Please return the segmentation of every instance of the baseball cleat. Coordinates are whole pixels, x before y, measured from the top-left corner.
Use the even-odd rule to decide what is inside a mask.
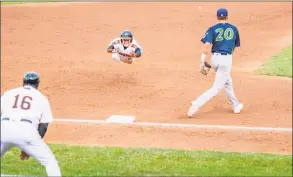
[[[235,105],[234,112],[236,114],[240,113],[243,108],[243,104],[241,103],[239,103],[236,107]]]
[[[192,104],[191,105],[188,112],[188,117],[190,118],[198,111],[198,107],[196,105]]]

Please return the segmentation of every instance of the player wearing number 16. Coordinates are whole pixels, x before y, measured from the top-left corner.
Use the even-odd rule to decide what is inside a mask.
[[[45,167],[48,176],[61,176],[61,172],[58,164],[53,154],[42,138],[43,138],[47,130],[48,124],[53,121],[52,114],[48,100],[38,89],[40,79],[38,74],[35,72],[29,72],[25,74],[23,81],[23,85],[24,86],[9,90],[1,96],[1,157],[14,146],[19,147],[22,151],[20,155],[21,160],[27,160],[31,156],[34,158]]]
[[[243,103],[239,103],[235,95],[232,83],[232,79],[230,75],[232,64],[232,57],[235,47],[240,47],[240,40],[238,28],[233,25],[227,22],[228,16],[228,11],[224,8],[220,8],[217,12],[217,20],[220,22],[209,28],[201,40],[202,43],[204,43],[201,57],[200,62],[200,71],[205,67],[204,61],[208,53],[208,49],[209,49],[211,45],[211,51],[212,55],[211,60],[211,64],[212,68],[216,71],[215,79],[212,87],[195,100],[191,102],[191,105],[188,112],[188,117],[192,117],[198,110],[201,107],[215,96],[224,88],[232,106],[234,113],[240,113],[243,107]]]

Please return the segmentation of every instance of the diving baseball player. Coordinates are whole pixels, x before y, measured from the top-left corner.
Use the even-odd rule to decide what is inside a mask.
[[[61,172],[57,161],[49,148],[42,138],[45,136],[49,123],[53,121],[51,109],[48,100],[38,89],[40,79],[38,74],[35,72],[29,72],[24,75],[23,82],[23,86],[18,88],[13,89],[6,92],[1,96],[1,157],[14,146],[18,147],[22,150],[20,156],[21,160],[27,160],[31,156],[37,160],[41,164],[45,167],[48,176],[61,176]]]
[[[112,59],[116,61],[123,62],[128,64],[132,64],[135,59],[141,57],[143,50],[142,48],[137,42],[133,36],[132,32],[128,30],[125,30],[121,33],[120,38],[116,38],[113,40],[111,42],[108,46],[107,51],[108,53],[112,53]]]
[[[243,108],[243,104],[238,102],[233,89],[232,80],[230,73],[232,65],[232,57],[235,47],[240,47],[240,40],[238,28],[233,25],[227,22],[228,16],[228,11],[224,8],[220,8],[217,12],[217,18],[219,23],[209,28],[201,40],[204,44],[200,62],[200,67],[201,73],[206,75],[210,67],[214,69],[216,72],[216,76],[212,87],[195,100],[191,102],[191,105],[188,112],[188,117],[192,117],[204,104],[210,100],[215,96],[224,88],[229,99],[233,107],[235,113],[240,113]],[[212,60],[211,67],[205,60],[208,50],[211,45]]]

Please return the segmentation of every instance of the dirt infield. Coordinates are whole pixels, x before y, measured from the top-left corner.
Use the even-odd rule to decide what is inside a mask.
[[[184,2],[161,3],[157,2],[117,3],[72,3],[2,6],[1,29],[1,92],[19,85],[25,71],[32,70],[39,72],[42,78],[40,89],[49,97],[55,117],[78,119],[98,119],[103,120],[114,114],[135,115],[138,122],[151,122],[261,126],[292,128],[292,79],[258,76],[253,73],[264,61],[292,43],[292,4],[288,2],[271,3],[267,2],[232,3],[210,2]],[[229,151],[240,151],[292,153],[292,134],[256,132],[239,132],[174,128],[136,127],[129,126],[55,123],[50,129],[47,139],[50,142],[66,142],[84,144],[148,147],[160,147],[194,149],[213,149]],[[198,65],[201,48],[200,39],[208,27],[216,22],[215,14],[218,7],[228,7],[231,22],[239,28],[242,46],[234,55],[232,74],[233,82],[237,96],[244,105],[244,111],[238,115],[233,114],[224,92],[203,107],[194,119],[187,119],[186,115],[190,101],[197,97],[211,86],[214,78],[214,71],[205,77],[199,73]],[[132,65],[121,64],[113,61],[106,51],[108,43],[124,29],[130,29],[144,49],[143,57]]]

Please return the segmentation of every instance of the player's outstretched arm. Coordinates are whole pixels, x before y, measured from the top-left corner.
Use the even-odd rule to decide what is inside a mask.
[[[114,49],[115,49],[113,45],[109,45],[111,46],[108,46],[107,51],[109,53],[113,53]]]
[[[134,53],[133,57],[137,58],[141,57],[142,53],[141,49],[140,48],[136,48]]]

